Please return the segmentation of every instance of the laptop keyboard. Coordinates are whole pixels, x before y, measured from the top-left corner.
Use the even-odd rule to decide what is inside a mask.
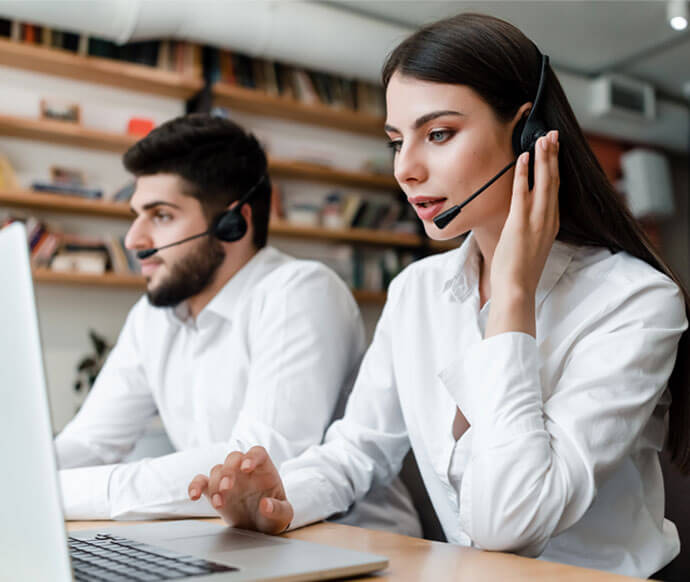
[[[236,571],[238,569],[227,566],[116,536],[105,534],[97,534],[93,539],[85,539],[69,538],[69,546],[75,581],[96,582],[152,581],[182,579],[222,572]]]

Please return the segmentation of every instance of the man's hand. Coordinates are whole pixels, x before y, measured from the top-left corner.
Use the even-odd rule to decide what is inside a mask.
[[[190,499],[197,500],[204,494],[227,523],[234,527],[256,530],[267,534],[278,534],[286,530],[293,518],[293,509],[288,501],[278,472],[264,448],[259,446],[251,448],[247,453],[233,452],[228,455],[223,465],[217,465],[212,468],[208,477],[198,474],[191,482],[188,489]]]

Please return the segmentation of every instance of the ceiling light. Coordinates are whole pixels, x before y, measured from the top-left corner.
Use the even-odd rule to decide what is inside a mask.
[[[686,0],[669,0],[667,7],[667,17],[671,26],[675,30],[683,30],[687,28],[688,24],[688,6]]]

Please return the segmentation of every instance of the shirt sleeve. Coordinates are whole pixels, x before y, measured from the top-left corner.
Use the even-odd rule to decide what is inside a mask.
[[[140,302],[130,312],[116,344],[106,361],[80,411],[56,438],[55,442],[58,464],[61,469],[91,465],[99,465],[117,462],[130,451],[150,420],[156,414],[156,406],[146,380],[141,360],[141,348],[137,336],[138,319],[142,314]]]
[[[82,503],[69,518],[143,519],[188,516],[217,516],[216,512],[205,499],[200,502],[189,501],[187,493],[188,483],[199,473],[207,474],[214,465],[222,463],[229,452],[247,450],[256,444],[265,447],[277,466],[301,453],[309,446],[321,442],[342,388],[357,367],[363,350],[364,332],[358,308],[346,286],[335,275],[320,265],[315,264],[294,272],[268,293],[258,293],[250,308],[253,312],[247,339],[251,356],[245,400],[229,440],[150,459],[113,466],[110,473],[76,474],[94,469],[76,469],[74,475],[63,475],[63,489],[73,482],[91,482],[90,476],[101,483],[91,485],[91,493],[98,502],[98,506]]]
[[[678,342],[687,325],[684,303],[677,286],[666,279],[610,303],[593,317],[582,336],[572,341],[556,386],[543,386],[540,376],[541,361],[537,341],[531,335],[515,332],[504,333],[481,341],[440,376],[471,424],[472,454],[459,487],[459,524],[475,544],[485,549],[516,552],[537,557],[551,538],[578,521],[592,504],[601,483],[618,467],[645,429],[664,391],[675,362]]]
[[[377,326],[372,343],[364,358],[353,390],[348,401],[344,417],[329,428],[323,445],[311,447],[302,455],[281,465],[281,474],[288,498],[294,510],[294,518],[289,528],[293,529],[320,520],[348,509],[353,502],[360,499],[375,485],[388,485],[397,475],[410,445],[398,397],[393,369],[389,320],[395,301],[394,296],[399,278],[391,286],[389,297]]]

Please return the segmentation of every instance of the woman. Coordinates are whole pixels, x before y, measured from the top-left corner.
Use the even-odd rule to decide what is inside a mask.
[[[407,39],[389,57],[382,73],[387,99],[387,130],[395,155],[395,177],[433,239],[449,239],[471,230],[461,248],[414,263],[396,278],[342,421],[329,428],[324,444],[281,466],[280,475],[262,448],[229,454],[225,462],[189,484],[193,500],[205,493],[228,523],[275,534],[343,511],[373,485],[394,478],[411,444],[426,486],[448,541],[646,577],[670,561],[680,549],[675,526],[664,519],[663,483],[657,454],[664,444],[665,420],[671,394],[669,447],[680,468],[690,467],[687,431],[683,427],[688,410],[687,294],[651,246],[607,180],[587,144],[553,70],[545,66],[542,91],[536,111],[550,131],[502,177],[498,179],[441,230],[432,220],[461,202],[515,158],[513,140],[533,106],[540,78],[541,55],[531,41],[509,23],[483,15],[461,15],[427,26]],[[528,157],[534,158],[534,189],[528,189]]]

